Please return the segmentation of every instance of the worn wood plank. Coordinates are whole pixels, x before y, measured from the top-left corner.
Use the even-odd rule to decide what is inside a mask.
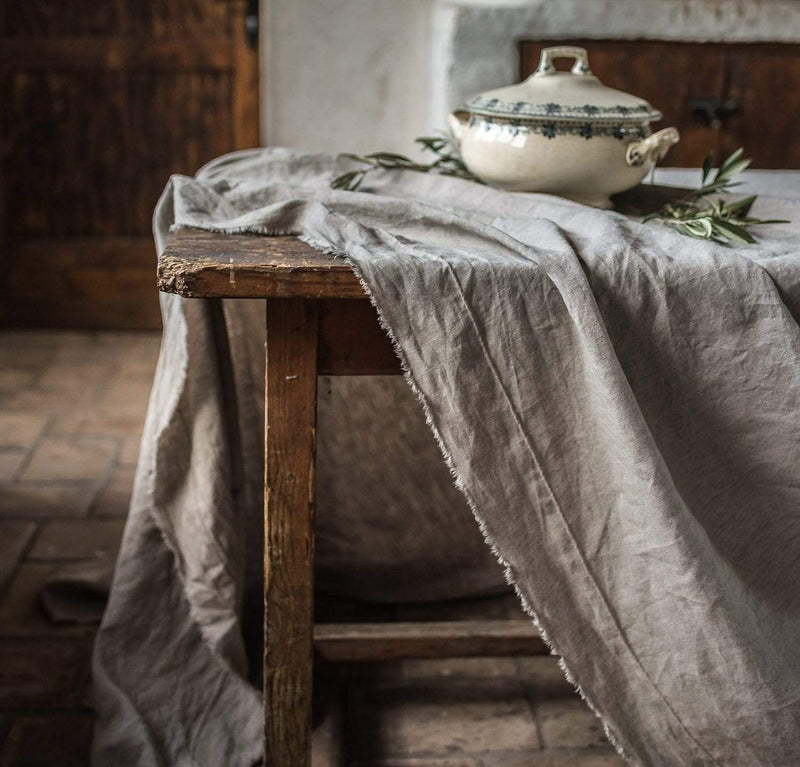
[[[234,67],[234,41],[226,39],[212,39],[205,41],[195,41],[190,47],[182,39],[164,40],[148,40],[114,39],[87,37],[66,39],[58,38],[37,40],[35,46],[27,39],[4,39],[0,51],[0,69],[12,67],[29,71],[56,71],[63,72],[86,69],[102,69],[107,71],[150,68],[172,71],[183,69],[205,69],[228,70]]]
[[[231,20],[234,26],[239,32],[234,38],[235,44],[235,56],[237,75],[233,82],[233,128],[235,145],[239,147],[255,147],[261,144],[260,127],[261,108],[260,87],[259,56],[258,46],[251,46],[245,33],[248,8],[248,0],[225,0],[231,7]]]
[[[176,232],[159,260],[158,269],[158,285],[160,290],[190,297],[293,298],[365,298],[365,293],[352,269],[342,260],[320,252],[295,237],[287,236],[268,237],[242,234],[229,235],[188,228]]]
[[[1,73],[5,96],[0,120],[2,176],[0,180],[6,190],[7,237],[12,240],[97,237],[97,243],[82,243],[87,247],[103,247],[103,239],[123,236],[152,237],[152,212],[171,173],[192,173],[203,163],[236,147],[233,141],[233,120],[229,114],[234,80],[232,73],[207,70],[133,68],[129,71],[98,68],[84,71],[41,71],[13,70]],[[47,168],[47,183],[30,183],[31,178],[40,178]],[[146,264],[152,268],[152,254]]]
[[[5,0],[0,5],[0,31],[6,36],[34,38],[38,41],[56,36],[69,37],[129,35],[144,40],[152,38],[161,39],[171,35],[193,43],[202,37],[213,35],[230,35],[241,30],[234,28],[223,4],[210,0],[118,0],[104,3],[88,3],[84,0],[59,0],[55,2],[31,2],[27,0]]]
[[[316,302],[298,299],[272,299],[267,301],[267,319],[265,501],[265,636],[264,659],[265,762],[272,767],[302,767],[309,764],[312,682],[314,515],[314,475],[316,407],[318,315]]]
[[[739,105],[739,110],[726,121],[721,132],[720,156],[725,157],[740,147],[744,147],[746,156],[752,158],[752,166],[756,168],[783,169],[800,167],[800,145],[797,140],[796,116],[800,107],[800,91],[797,86],[800,76],[800,46],[770,43],[741,45],[729,50],[726,56],[726,99]]]
[[[400,361],[388,336],[380,326],[376,310],[368,299],[344,301],[325,299],[319,302],[320,312],[319,375],[394,375],[402,373]]]
[[[423,659],[455,657],[494,656],[524,656],[545,654],[549,651],[534,626],[529,621],[489,621],[414,622],[361,624],[356,623],[318,624],[314,627],[314,642],[315,654],[321,660],[331,662],[382,661],[414,658]]]

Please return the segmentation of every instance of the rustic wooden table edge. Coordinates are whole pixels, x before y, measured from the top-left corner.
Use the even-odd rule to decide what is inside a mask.
[[[275,767],[309,767],[313,655],[332,662],[373,661],[395,659],[544,654],[548,651],[535,629],[529,622],[497,621],[386,625],[352,624],[313,625],[313,588],[317,377],[321,375],[384,375],[402,372],[393,346],[377,321],[377,314],[353,270],[344,261],[322,253],[295,237],[230,234],[188,228],[175,231],[158,262],[158,289],[188,298],[212,299],[219,309],[219,299],[236,298],[266,299],[265,476],[264,489],[265,540],[264,743],[265,763]]]
[[[251,234],[230,234],[191,228],[183,228],[174,232],[158,260],[157,283],[159,290],[191,298],[334,298],[338,299],[365,298],[365,292],[357,276],[344,259],[325,254],[293,236],[267,236]]]

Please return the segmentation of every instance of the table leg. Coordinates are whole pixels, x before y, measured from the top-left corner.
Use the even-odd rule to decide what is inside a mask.
[[[299,299],[269,299],[267,303],[265,434],[265,613],[264,670],[265,764],[269,767],[305,767],[310,764],[313,634],[314,485],[318,336],[318,312],[316,302]]]

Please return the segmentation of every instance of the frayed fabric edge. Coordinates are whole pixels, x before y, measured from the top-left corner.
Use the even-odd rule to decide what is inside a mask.
[[[205,225],[200,228],[228,234],[256,233],[266,236],[294,236],[305,243],[325,254],[343,259],[353,270],[377,314],[380,325],[389,338],[400,362],[403,376],[422,407],[426,423],[432,432],[455,486],[464,497],[485,542],[502,568],[507,584],[512,587],[523,609],[532,621],[540,636],[552,655],[558,656],[558,664],[567,680],[601,723],[605,734],[617,753],[630,764],[635,766],[640,764],[625,748],[617,735],[593,701],[586,693],[575,675],[558,649],[558,644],[551,636],[521,590],[513,569],[498,550],[461,477],[434,421],[425,396],[416,384],[404,353],[375,299],[358,266],[346,252],[322,242],[307,233],[290,230],[283,230],[250,224],[233,227],[221,227]],[[174,232],[192,225],[173,223],[169,231]]]
[[[602,724],[605,735],[618,754],[632,765],[639,765],[638,761],[625,750],[618,737],[593,701],[586,693],[557,647],[556,643],[543,625],[539,616],[530,604],[518,585],[518,580],[512,568],[499,551],[462,479],[435,423],[425,396],[416,383],[406,357],[391,328],[388,324],[357,264],[345,252],[321,243],[304,233],[294,235],[303,242],[328,255],[342,258],[353,270],[377,314],[380,325],[389,338],[400,362],[403,376],[422,407],[426,423],[432,432],[455,486],[464,497],[485,542],[502,568],[505,580],[513,589],[523,609],[530,618],[552,655],[558,656],[558,664],[568,681]]]

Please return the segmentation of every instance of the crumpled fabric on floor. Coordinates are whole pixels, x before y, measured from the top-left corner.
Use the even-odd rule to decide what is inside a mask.
[[[346,257],[360,275],[396,344],[435,437],[485,535],[527,606],[619,747],[632,762],[648,765],[794,765],[800,763],[800,441],[800,263],[797,203],[760,199],[754,215],[793,219],[796,225],[762,229],[759,246],[731,247],[691,240],[655,223],[646,224],[544,195],[505,193],[453,178],[391,173],[376,175],[359,194],[330,190],[327,183],[347,165],[331,157],[274,149],[238,153],[215,160],[193,178],[173,177],[155,213],[157,247],[162,250],[173,225],[232,232],[296,233],[316,246]],[[260,592],[260,478],[251,475],[261,456],[262,335],[248,330],[264,316],[259,302],[203,302],[162,295],[165,334],[145,430],[132,508],[93,662],[98,721],[93,758],[96,765],[250,765],[261,759],[261,708],[245,640],[254,594]],[[477,526],[464,526],[464,509],[440,488],[439,516],[404,539],[440,590],[429,597],[498,587],[495,570],[472,552]],[[370,598],[399,598],[413,580],[382,572],[379,560],[360,560],[365,569],[338,576],[333,555],[324,576],[334,591],[374,590]],[[469,556],[445,562],[463,544]],[[344,393],[350,403],[366,393],[357,389]],[[424,517],[421,501],[409,526]],[[342,505],[348,519],[364,512]]]

